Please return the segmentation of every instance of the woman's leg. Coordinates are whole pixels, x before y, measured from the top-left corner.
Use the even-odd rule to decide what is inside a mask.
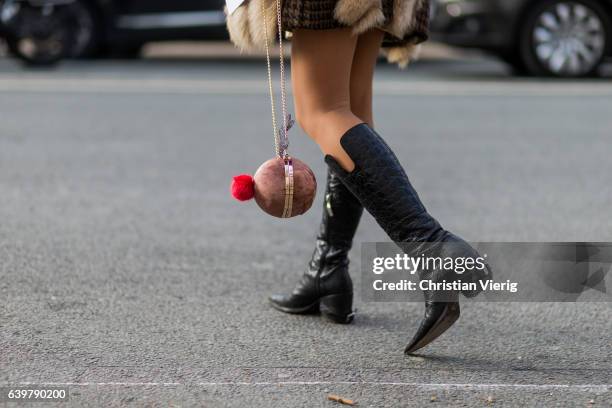
[[[271,295],[270,299],[271,305],[277,309],[289,313],[308,313],[320,310],[334,321],[340,323],[349,323],[353,318],[352,306],[353,290],[352,283],[348,269],[349,263],[348,255],[363,209],[360,202],[346,187],[334,173],[328,171],[322,219],[313,254],[306,271],[291,293]],[[353,58],[350,76],[350,109],[361,121],[372,125],[372,77],[382,33],[374,32],[359,36]]]
[[[294,31],[292,62],[292,78],[297,118],[304,129],[317,143],[326,156],[326,160],[334,173],[372,215],[393,241],[414,257],[425,252],[434,253],[442,258],[446,256],[476,258],[480,256],[469,244],[444,229],[426,210],[393,152],[380,136],[351,111],[351,100],[350,79],[358,41],[348,29],[315,31],[299,30]],[[405,349],[405,353],[412,353],[428,344],[450,328],[458,318],[460,313],[457,290],[447,293],[428,290],[423,292],[425,297],[425,314],[415,335]],[[461,277],[463,282],[469,282],[490,275],[488,270],[462,275],[450,271],[434,269],[420,272],[421,279],[428,279],[436,283],[455,280]],[[475,296],[479,291],[465,291],[464,295]]]
[[[373,97],[372,86],[375,66],[379,55],[384,34],[381,30],[374,29],[360,35],[358,39],[355,52],[352,63],[350,82],[350,101],[351,111],[364,122],[368,124],[370,127],[374,127],[373,112]]]
[[[363,207],[359,201],[333,172],[328,171],[321,222],[313,253],[307,268],[296,285],[291,292],[272,295],[269,299],[272,306],[278,310],[288,313],[301,314],[320,312],[334,322],[346,324],[353,320],[353,286],[349,271],[349,260],[348,255],[352,245],[354,236],[363,212]]]
[[[291,72],[296,118],[301,127],[319,146],[324,153],[334,156],[344,168],[350,171],[355,167],[350,157],[344,152],[339,143],[340,138],[349,129],[363,121],[351,111],[350,85],[351,81],[351,73],[358,37],[353,35],[350,28],[328,30],[294,30],[292,41]]]

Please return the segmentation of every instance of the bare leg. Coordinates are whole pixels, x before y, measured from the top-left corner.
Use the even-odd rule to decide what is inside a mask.
[[[307,133],[316,140],[336,140],[355,124],[363,122],[372,124],[371,82],[378,48],[376,33],[359,36],[355,43],[344,33],[331,33],[343,39],[336,41],[344,51],[341,56],[342,64],[338,64],[338,50],[325,50],[326,55],[320,55],[320,49],[312,50],[310,45],[303,41],[315,41],[319,45],[320,39],[314,40],[307,34],[298,35],[297,51],[294,37],[294,49],[292,71],[298,120]],[[270,297],[271,306],[283,312],[300,314],[320,311],[326,317],[337,323],[350,323],[353,318],[353,287],[348,268],[348,255],[363,209],[360,202],[332,171],[328,171],[323,216],[315,249],[308,268],[292,292],[288,294],[275,294]],[[331,77],[326,69],[333,73]],[[303,50],[306,46],[308,53]]]
[[[297,118],[303,128],[317,143],[326,156],[326,160],[331,170],[343,184],[363,205],[397,245],[407,242],[418,245],[410,252],[420,254],[427,243],[452,244],[459,248],[450,252],[437,245],[441,254],[449,253],[476,259],[480,255],[466,242],[445,230],[426,210],[393,152],[379,135],[363,122],[371,123],[371,96],[372,68],[380,43],[380,34],[374,33],[358,38],[351,35],[350,29],[319,31],[295,30],[294,35],[292,75]],[[444,293],[425,291],[425,313],[417,332],[405,348],[405,353],[410,354],[426,346],[451,327],[459,317],[460,309],[458,299],[459,291]],[[326,300],[320,299],[321,310],[349,309],[352,299],[347,297],[328,296]],[[439,283],[447,275],[448,271],[434,270],[421,272],[421,279],[426,276]],[[467,279],[473,282],[491,274],[486,268],[482,273],[472,273]],[[341,314],[342,322],[349,322],[346,312]],[[464,291],[465,296],[474,296],[478,292]],[[356,177],[349,173],[355,169],[355,162],[358,166]]]
[[[372,85],[374,74],[374,70],[379,53],[384,33],[379,30],[371,30],[359,36],[352,65],[350,84],[350,103],[352,112],[371,127],[374,127],[372,104],[373,98]]]
[[[318,311],[335,322],[347,324],[352,321],[354,313],[352,308],[353,287],[348,268],[348,255],[363,209],[362,205],[333,172],[329,171],[327,182],[322,223],[313,255],[308,268],[291,294],[275,294],[270,297],[271,306],[283,312],[300,314]],[[372,126],[372,80],[374,67],[382,33],[374,31],[357,37],[353,56],[349,55],[352,47],[344,48],[349,52],[343,53],[341,67],[334,60],[334,76],[330,78],[324,70],[329,68],[326,64],[313,68],[294,55],[292,71],[298,119],[303,128],[316,140],[335,140],[356,123],[365,122]],[[330,55],[316,56],[309,47],[309,54],[305,55],[303,41],[312,41],[302,36],[298,40],[298,56],[316,58],[317,64]],[[305,75],[318,86],[314,88],[303,79]],[[342,41],[349,42],[344,32]],[[327,123],[321,128],[317,128],[320,123]],[[340,123],[333,122],[340,116]]]
[[[339,144],[340,137],[349,129],[363,121],[352,113],[350,103],[350,81],[352,64],[358,38],[352,34],[350,28],[329,30],[294,30],[292,42],[291,74],[297,120],[306,133],[317,143],[324,154],[329,154],[336,158],[343,168],[350,171],[354,168],[354,163]]]

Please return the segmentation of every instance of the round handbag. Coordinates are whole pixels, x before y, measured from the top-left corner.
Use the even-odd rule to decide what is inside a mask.
[[[261,1],[266,43],[266,55],[268,79],[272,116],[272,126],[274,130],[274,136],[276,157],[264,162],[258,169],[253,177],[245,174],[234,177],[231,186],[231,193],[238,201],[245,201],[254,198],[256,202],[263,211],[275,217],[288,218],[303,214],[311,207],[315,197],[317,184],[315,176],[310,167],[301,161],[290,156],[288,152],[288,132],[294,122],[287,112],[286,103],[284,59],[281,20],[281,5],[280,0],[276,0],[276,6],[280,55],[281,104],[283,120],[283,126],[276,131],[277,127],[268,36],[268,28],[266,23],[264,2]]]

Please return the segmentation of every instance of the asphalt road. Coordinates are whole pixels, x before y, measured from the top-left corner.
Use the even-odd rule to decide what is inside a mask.
[[[357,302],[358,314],[353,326],[337,326],[316,317],[285,316],[265,304],[268,293],[290,288],[308,262],[321,210],[320,201],[307,215],[284,222],[262,215],[253,203],[241,204],[229,198],[228,185],[232,174],[252,171],[273,154],[264,67],[261,62],[158,61],[71,63],[52,71],[24,71],[11,61],[0,61],[0,385],[51,384],[70,386],[72,406],[162,406],[259,407],[335,406],[325,398],[334,393],[357,401],[360,406],[610,406],[612,399],[611,303],[465,303],[459,323],[417,358],[401,354],[422,315],[422,304]],[[612,241],[612,159],[612,82],[608,79],[568,83],[508,78],[500,64],[484,61],[451,62],[429,61],[402,72],[381,65],[376,81],[376,126],[399,155],[428,209],[448,228],[474,241]],[[326,167],[315,145],[298,129],[292,133],[292,152],[312,166],[321,182]],[[359,286],[359,242],[387,240],[368,215],[359,230],[351,268]]]

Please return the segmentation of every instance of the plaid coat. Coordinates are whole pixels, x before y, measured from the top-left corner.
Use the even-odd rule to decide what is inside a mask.
[[[315,29],[328,29],[344,27],[351,27],[356,35],[373,28],[378,28],[385,31],[383,50],[389,61],[405,67],[418,51],[418,45],[428,38],[429,12],[429,0],[282,0],[282,18],[283,30],[290,32],[296,28]],[[227,18],[227,24],[231,39],[235,45],[244,50],[259,49],[265,47],[264,16],[269,30],[276,29],[276,0],[248,0]],[[274,38],[276,30],[268,37]]]

